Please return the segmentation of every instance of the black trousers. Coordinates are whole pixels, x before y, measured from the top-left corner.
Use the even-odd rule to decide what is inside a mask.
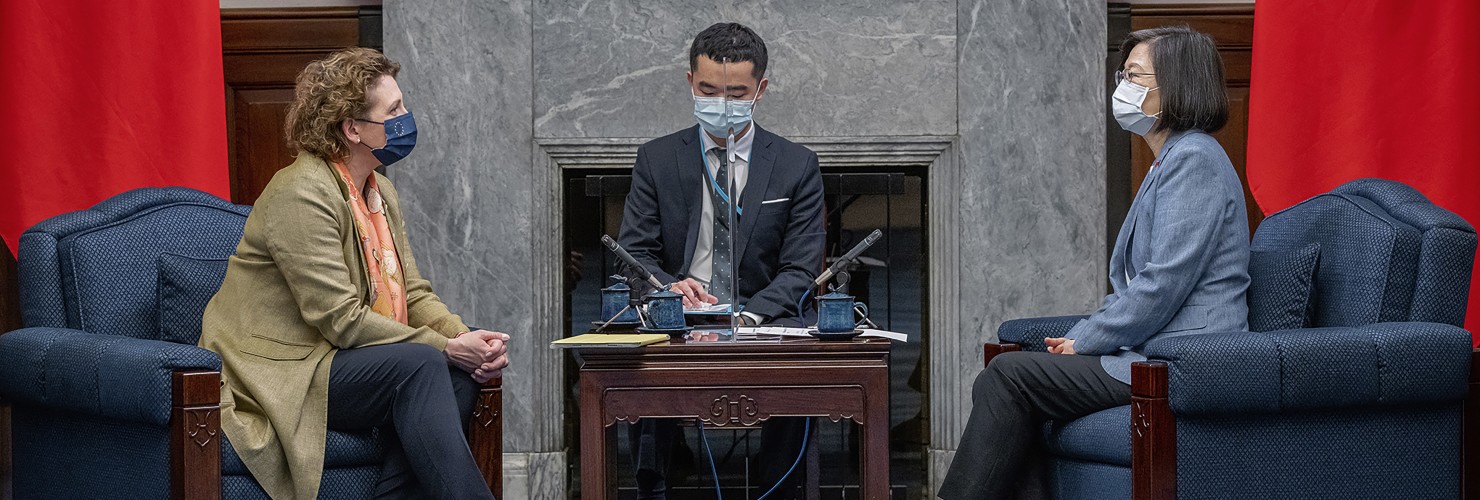
[[[469,374],[448,364],[444,354],[434,347],[422,344],[400,343],[337,351],[330,370],[328,409],[328,428],[340,431],[360,431],[379,428],[387,448],[374,498],[493,499],[477,467],[466,439],[465,431],[479,387]]]
[[[1098,411],[1131,403],[1130,385],[1110,377],[1101,366],[1099,357],[1031,352],[1010,352],[995,357],[977,379],[973,389],[973,408],[953,461],[937,495],[945,500],[1015,498],[1021,491],[1047,496],[1044,476],[1033,459],[1043,454],[1037,449],[1044,421],[1072,419]]]
[[[775,491],[765,498],[779,500],[795,498],[798,488],[802,485],[806,467],[796,461],[802,450],[808,418],[802,417],[778,417],[762,422],[762,437],[758,461],[758,483],[761,493],[775,485]],[[667,498],[669,476],[675,442],[683,440],[683,435],[678,426],[678,419],[641,419],[637,424],[629,426],[629,438],[640,500],[661,500]],[[700,448],[694,449],[694,467],[701,471],[701,476],[710,476],[709,456],[703,451],[701,442]],[[712,489],[712,482],[702,486]],[[811,432],[818,432],[814,424]],[[717,454],[724,450],[710,450]]]

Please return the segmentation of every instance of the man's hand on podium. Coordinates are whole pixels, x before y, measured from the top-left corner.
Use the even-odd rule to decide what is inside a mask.
[[[691,277],[686,279],[673,283],[669,290],[683,295],[683,306],[686,308],[693,308],[698,306],[702,303],[713,304],[717,303],[717,298],[705,291],[703,286]]]

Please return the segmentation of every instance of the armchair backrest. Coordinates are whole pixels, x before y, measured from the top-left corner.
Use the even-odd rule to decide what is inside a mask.
[[[224,259],[234,253],[251,207],[231,204],[214,196],[188,188],[139,188],[114,196],[86,210],[63,214],[46,220],[27,230],[20,239],[18,264],[23,324],[27,327],[49,326],[148,339],[160,339],[157,312],[158,265],[161,255],[168,253],[201,259]]]
[[[1311,327],[1358,326],[1381,322],[1422,321],[1462,326],[1477,240],[1475,229],[1454,213],[1435,205],[1415,189],[1396,181],[1370,178],[1355,180],[1267,217],[1254,235],[1251,248],[1256,251],[1297,249],[1314,242],[1320,245],[1320,259],[1313,286]]]

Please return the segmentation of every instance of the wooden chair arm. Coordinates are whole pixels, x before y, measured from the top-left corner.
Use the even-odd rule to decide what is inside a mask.
[[[178,500],[191,499],[219,500],[221,496],[220,401],[221,376],[219,371],[177,370],[172,373],[172,403],[170,423],[170,449],[171,497]]]
[[[476,462],[495,498],[503,498],[502,483],[502,378],[494,378],[483,384],[477,396],[467,434],[472,452]]]
[[[983,366],[986,367],[995,356],[1008,352],[1021,351],[1021,345],[1014,343],[998,343],[988,342],[984,344],[984,362]]]
[[[1174,500],[1176,496],[1176,464],[1175,421],[1168,402],[1168,364],[1160,361],[1140,361],[1132,364],[1131,384],[1132,388],[1131,428],[1132,450],[1132,498],[1136,500]]]

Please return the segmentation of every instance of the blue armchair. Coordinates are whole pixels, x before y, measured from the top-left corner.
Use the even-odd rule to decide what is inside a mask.
[[[21,236],[18,260],[23,328],[0,336],[0,394],[13,408],[12,428],[14,493],[17,498],[267,498],[219,430],[220,357],[196,346],[205,304],[222,283],[228,258],[240,239],[249,208],[186,188],[144,188],[120,194],[87,210],[60,215],[36,225]],[[378,475],[383,452],[378,434],[329,432],[321,498],[366,498]],[[499,493],[501,449],[501,395],[497,382],[484,386],[469,433],[474,451],[495,494]]]
[[[1132,366],[1132,404],[1045,426],[1042,441],[1052,496],[1059,499],[1286,498],[1456,498],[1479,491],[1480,474],[1464,473],[1480,464],[1479,447],[1463,443],[1480,440],[1480,419],[1480,404],[1466,399],[1480,384],[1470,334],[1461,328],[1476,242],[1476,231],[1459,217],[1434,205],[1415,190],[1390,180],[1360,179],[1267,217],[1252,241],[1250,305],[1251,327],[1280,323],[1269,316],[1293,315],[1294,325],[1268,331],[1219,332],[1165,339],[1146,345],[1147,360]],[[1007,350],[1044,350],[1042,338],[1062,336],[1082,315],[1005,321],[998,330],[1000,343],[986,344],[985,361]]]

